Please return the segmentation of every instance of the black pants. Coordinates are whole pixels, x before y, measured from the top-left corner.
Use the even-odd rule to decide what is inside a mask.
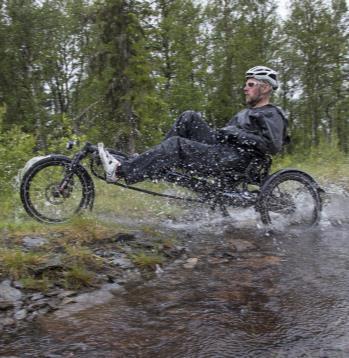
[[[248,165],[248,159],[242,150],[230,144],[224,144],[218,141],[216,132],[207,125],[202,119],[198,113],[191,111],[186,111],[178,118],[162,142],[158,145],[152,148],[136,157],[124,161],[121,167],[120,173],[125,179],[128,184],[130,184],[147,179],[159,179],[165,177],[167,172],[172,169],[180,168],[191,173],[206,175],[221,176],[227,175],[233,171],[242,171]]]

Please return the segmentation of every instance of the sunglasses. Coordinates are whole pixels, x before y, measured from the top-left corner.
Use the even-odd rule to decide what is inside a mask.
[[[252,88],[258,85],[258,86],[262,84],[261,83],[255,82],[247,82],[245,86]]]

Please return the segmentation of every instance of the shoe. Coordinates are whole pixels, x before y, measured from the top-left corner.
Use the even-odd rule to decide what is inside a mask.
[[[104,144],[102,143],[98,143],[98,150],[99,156],[103,166],[106,176],[106,181],[110,183],[114,183],[118,181],[119,178],[116,174],[117,168],[121,166],[121,162],[116,159],[105,149],[104,148]]]

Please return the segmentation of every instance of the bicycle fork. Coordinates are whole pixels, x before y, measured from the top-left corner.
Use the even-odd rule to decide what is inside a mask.
[[[58,192],[53,193],[64,198],[68,198],[72,192],[73,184],[73,177],[76,170],[80,163],[87,155],[96,151],[97,147],[87,142],[84,147],[77,153],[73,156],[70,166],[65,167],[65,171],[63,180],[59,184],[57,188]]]

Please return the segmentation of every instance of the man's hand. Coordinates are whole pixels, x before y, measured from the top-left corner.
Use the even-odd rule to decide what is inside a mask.
[[[239,136],[240,132],[240,130],[235,126],[228,126],[218,130],[218,139],[224,143],[234,143]]]

